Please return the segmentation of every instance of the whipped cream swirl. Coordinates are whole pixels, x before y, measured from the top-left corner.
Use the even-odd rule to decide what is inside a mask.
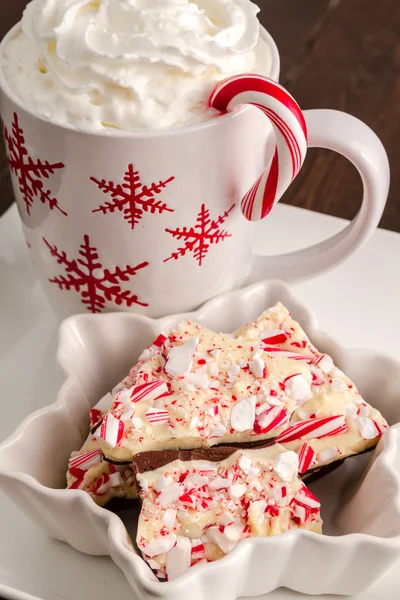
[[[267,45],[259,37],[258,7],[249,0],[33,0],[25,10],[19,34],[7,44],[3,59],[3,70],[12,89],[32,111],[55,122],[69,124],[81,129],[98,129],[111,127],[127,130],[156,129],[203,120],[215,115],[207,107],[208,95],[217,81],[233,73],[256,71],[268,74],[270,67],[270,57]]]

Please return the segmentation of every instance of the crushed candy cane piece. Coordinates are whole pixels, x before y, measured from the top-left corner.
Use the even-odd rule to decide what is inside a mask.
[[[100,450],[95,450],[81,454],[80,454],[70,460],[69,464],[70,468],[78,468],[84,471],[88,471],[91,467],[101,463],[102,459]]]
[[[302,374],[295,374],[288,377],[284,380],[284,384],[289,391],[294,400],[298,403],[303,403],[311,397],[311,389],[309,385]]]
[[[279,454],[274,458],[273,465],[273,469],[278,476],[284,481],[288,482],[293,480],[296,475],[298,471],[299,463],[298,455],[292,451],[287,451]]]
[[[265,378],[266,376],[266,368],[264,360],[262,360],[260,356],[256,355],[253,359],[250,364],[250,372],[257,378]]]
[[[191,551],[191,557],[192,563],[195,563],[205,558],[205,548],[201,538],[192,538],[191,541],[192,548]]]
[[[123,422],[115,417],[112,413],[108,413],[103,420],[101,425],[94,434],[96,438],[101,439],[106,446],[110,448],[115,448],[123,437],[125,426]]]
[[[187,376],[190,372],[192,367],[194,355],[198,344],[198,339],[193,337],[181,345],[170,348],[165,366],[165,370],[170,376],[179,377]]]
[[[288,415],[285,409],[284,409],[279,406],[274,406],[269,409],[267,405],[265,410],[258,415],[254,425],[254,433],[258,435],[266,433],[272,431],[281,427],[287,423],[288,419]]]
[[[308,471],[313,464],[316,458],[316,454],[312,447],[306,443],[304,443],[301,448],[299,454],[299,473],[303,474]]]
[[[161,506],[171,504],[177,500],[181,496],[182,492],[182,488],[179,483],[171,483],[170,485],[166,486],[160,494],[157,500]]]
[[[334,368],[334,364],[333,360],[330,356],[326,354],[323,354],[315,361],[319,368],[326,374],[330,374],[331,370]]]
[[[138,402],[143,401],[151,402],[162,396],[168,395],[168,387],[165,381],[159,379],[154,381],[136,386],[130,389],[130,400],[134,403]]]
[[[290,426],[275,439],[279,443],[286,443],[300,439],[316,439],[328,436],[336,435],[347,431],[347,427],[344,415],[335,416],[318,418],[298,422]]]
[[[357,406],[355,403],[351,402],[347,402],[345,403],[346,411],[346,415],[348,419],[355,419],[355,418],[357,415]]]
[[[208,377],[206,373],[189,373],[187,376],[187,380],[194,384],[197,388],[202,389],[207,389],[210,383],[209,377]]]
[[[164,525],[168,530],[172,530],[176,521],[177,511],[176,509],[167,509],[163,515],[162,516],[162,521]]]
[[[216,490],[228,488],[230,484],[229,480],[221,477],[216,477],[216,478],[211,481],[210,481],[208,485],[210,489],[214,489]]]
[[[217,423],[212,429],[209,435],[209,438],[221,437],[225,435],[227,432],[227,430],[225,426],[219,423]]]
[[[278,345],[287,342],[288,337],[285,331],[279,330],[269,330],[263,334],[262,338],[262,342],[268,346]]]
[[[152,345],[153,346],[154,346],[157,348],[161,348],[164,344],[168,337],[166,334],[162,333],[160,333],[160,334],[154,341]]]
[[[231,412],[231,425],[233,429],[237,431],[242,432],[253,429],[255,418],[255,406],[256,400],[253,396],[240,401],[233,405]]]
[[[117,487],[123,484],[123,480],[120,472],[115,472],[110,475],[110,486],[113,487]]]
[[[163,476],[159,477],[154,486],[154,489],[159,493],[161,492],[168,486],[172,483],[172,479],[169,477],[168,477]]]
[[[246,484],[236,483],[238,484],[231,484],[229,487],[229,493],[231,497],[236,498],[241,498],[245,493],[247,488]]]
[[[367,417],[357,416],[354,420],[362,438],[366,440],[374,439],[380,435],[380,431],[377,428],[373,420]]]
[[[169,422],[169,415],[168,411],[160,409],[150,408],[146,411],[145,415],[149,423],[161,425],[166,424]]]
[[[238,543],[235,541],[229,540],[225,534],[217,527],[212,526],[207,530],[206,535],[210,542],[214,542],[226,555],[233,550]]]
[[[250,467],[251,469],[252,463],[252,459],[245,455],[242,455],[239,460],[239,465],[242,470],[247,474],[248,474]]]
[[[169,552],[174,546],[176,542],[176,537],[177,537],[175,533],[171,533],[167,536],[161,536],[152,540],[145,545],[140,547],[145,555],[151,558],[155,556]]]
[[[220,348],[216,348],[214,349],[209,351],[209,353],[213,356],[217,358],[221,355],[221,350]]]

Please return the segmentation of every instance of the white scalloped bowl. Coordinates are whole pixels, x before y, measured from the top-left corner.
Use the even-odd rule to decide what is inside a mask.
[[[81,315],[68,319],[61,327],[58,359],[67,376],[56,403],[31,415],[0,448],[0,483],[2,488],[43,531],[83,552],[96,555],[110,555],[124,573],[138,598],[170,600],[204,600],[213,597],[223,600],[232,600],[239,596],[253,596],[269,592],[281,586],[309,594],[356,594],[367,588],[400,556],[400,363],[374,352],[345,350],[318,329],[315,317],[295,299],[287,287],[279,282],[266,282],[217,297],[192,314],[167,317],[157,320],[131,314]],[[298,530],[272,537],[245,540],[227,557],[214,563],[193,567],[187,574],[172,582],[159,582],[131,544],[126,528],[119,516],[97,506],[84,491],[62,489],[69,455],[72,450],[79,448],[88,431],[88,409],[129,371],[143,348],[150,344],[161,330],[166,330],[183,318],[190,318],[215,330],[228,332],[255,318],[278,300],[282,301],[300,322],[317,347],[333,356],[336,363],[355,381],[366,400],[382,411],[392,426],[387,430],[374,453],[348,459],[340,468],[311,486],[322,502],[326,536]]]

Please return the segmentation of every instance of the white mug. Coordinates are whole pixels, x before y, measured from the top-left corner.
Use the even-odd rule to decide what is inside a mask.
[[[367,240],[378,224],[386,202],[389,184],[388,160],[383,146],[371,129],[351,115],[331,110],[305,110],[310,147],[328,148],[344,155],[356,166],[362,178],[364,190],[362,207],[353,221],[344,231],[313,247],[283,256],[265,257],[255,256],[251,249],[252,227],[240,213],[240,200],[262,171],[274,147],[273,131],[268,119],[255,107],[246,107],[199,124],[164,131],[144,132],[107,131],[103,133],[89,133],[50,123],[26,110],[0,73],[0,106],[6,137],[15,195],[27,242],[37,273],[56,312],[63,316],[85,311],[96,312],[119,310],[138,312],[153,317],[191,310],[217,294],[266,278],[278,278],[291,282],[321,273],[349,257]],[[271,37],[264,29],[262,35],[269,45],[273,57],[271,78],[277,80],[279,75],[279,53]],[[2,41],[1,52],[16,31],[15,27]]]

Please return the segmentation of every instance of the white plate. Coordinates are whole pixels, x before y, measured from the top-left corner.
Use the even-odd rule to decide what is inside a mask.
[[[306,593],[356,594],[371,585],[400,555],[400,459],[396,456],[400,437],[400,364],[373,351],[348,352],[318,330],[314,316],[295,299],[284,284],[270,281],[217,297],[193,313],[155,320],[133,314],[79,315],[64,322],[61,331],[58,359],[66,374],[66,379],[55,403],[31,415],[0,448],[0,486],[44,532],[88,554],[99,555],[109,554],[124,573],[135,592],[142,598],[162,598],[166,600],[206,600],[212,590],[221,600],[232,600],[241,595],[258,595],[272,591],[281,585]],[[62,490],[66,468],[71,451],[80,447],[87,434],[87,412],[103,395],[124,377],[143,349],[151,344],[161,331],[168,331],[178,321],[189,318],[214,330],[229,332],[254,319],[267,307],[281,300],[303,326],[318,349],[331,355],[337,365],[356,382],[364,399],[382,412],[393,426],[384,435],[364,476],[363,470],[367,457],[349,459],[333,476],[319,483],[316,491],[323,502],[326,536],[320,536],[301,530],[273,537],[244,540],[232,553],[216,563],[196,566],[176,581],[160,583],[129,542],[122,522],[115,514],[100,508],[82,490]]]
[[[52,401],[62,380],[62,374],[55,364],[54,357],[57,344],[56,321],[35,279],[21,232],[16,210],[14,206],[0,221],[0,280],[3,284],[0,294],[0,384],[3,398],[12,398],[0,420],[0,440],[4,439],[28,413]],[[296,292],[318,315],[321,326],[349,346],[372,347],[400,357],[397,336],[391,333],[400,330],[400,281],[393,277],[393,256],[400,254],[400,235],[379,230],[365,248],[349,262],[332,272],[296,287]],[[121,600],[133,599],[132,591],[118,569],[109,558],[96,558],[78,553],[65,544],[48,539],[0,492],[0,596],[22,600],[26,598],[81,600],[117,597]],[[280,252],[283,248],[294,249],[316,242],[338,231],[345,223],[327,216],[279,205],[268,220],[256,227],[255,243],[258,249],[266,253]],[[395,565],[370,589],[358,596],[356,600],[394,600],[400,587],[400,569]],[[265,600],[299,600],[304,597],[288,590],[282,589],[268,595]],[[347,308],[350,289],[356,310],[349,312]],[[368,321],[369,315],[377,309],[380,317]],[[333,596],[315,597],[319,600],[334,600]]]

